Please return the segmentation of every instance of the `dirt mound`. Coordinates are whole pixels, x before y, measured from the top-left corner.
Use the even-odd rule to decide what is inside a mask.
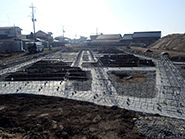
[[[167,50],[180,51],[184,51],[185,53],[185,34],[170,34],[172,35],[168,35],[160,39],[154,43],[147,47],[150,48],[158,49]]]
[[[77,139],[81,138],[86,139],[104,139],[111,138],[109,139],[130,138],[145,138],[137,132],[137,129],[134,123],[138,117],[136,113],[123,109],[116,107],[118,106],[108,107],[95,105],[87,102],[82,102],[78,101],[46,96],[40,96],[21,94],[15,95],[0,95],[0,138],[12,138],[38,139],[55,138],[66,139],[70,138]]]

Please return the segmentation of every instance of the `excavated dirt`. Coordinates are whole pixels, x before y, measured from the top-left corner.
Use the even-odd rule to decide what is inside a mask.
[[[134,82],[136,83],[140,81],[145,82],[147,81],[147,75],[146,74],[138,73],[132,74],[126,73],[114,72],[110,72],[113,74],[117,76],[118,77],[117,80],[118,82],[125,83],[133,83],[131,82],[135,83]]]
[[[137,97],[142,98],[153,98],[155,97],[157,93],[156,94],[155,81],[156,75],[155,71],[146,72],[146,71],[112,71],[108,72],[109,77],[118,94],[120,95]]]
[[[134,123],[137,119],[139,115],[133,112],[123,109],[119,108],[115,106],[109,107],[95,105],[87,102],[83,102],[72,100],[68,100],[61,98],[52,97],[46,96],[40,96],[21,94],[15,95],[0,95],[0,138],[11,138],[18,139],[22,138],[27,139],[71,139],[69,138],[78,139],[117,139],[122,138],[127,139],[134,138],[141,139],[145,137],[138,133],[137,128]]]
[[[153,60],[140,59],[137,57],[133,55],[129,54],[125,54],[121,53],[123,54],[114,54],[104,55],[101,57],[99,57],[97,62],[87,63],[83,63],[82,66],[85,67],[99,67],[100,65],[100,63],[102,63],[101,66],[106,67],[144,67],[142,66],[147,67],[149,66],[152,67],[156,65],[151,61]],[[84,54],[84,56],[83,59],[85,56]]]
[[[153,62],[151,61],[153,60],[142,60],[135,56],[130,54],[118,54],[114,55],[104,55],[104,56],[99,58],[99,62],[100,60],[103,64],[103,66],[108,67],[132,67],[147,66],[155,66]]]

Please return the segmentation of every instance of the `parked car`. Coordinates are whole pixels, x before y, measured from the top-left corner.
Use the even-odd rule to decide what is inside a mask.
[[[41,52],[44,51],[44,45],[40,42],[30,42],[26,45],[28,45],[27,48],[29,53]]]

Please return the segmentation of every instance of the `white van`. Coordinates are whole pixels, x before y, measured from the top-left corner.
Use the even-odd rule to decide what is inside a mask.
[[[40,52],[44,51],[44,45],[40,42],[31,42],[27,43],[28,47],[27,45],[28,51],[29,53]]]

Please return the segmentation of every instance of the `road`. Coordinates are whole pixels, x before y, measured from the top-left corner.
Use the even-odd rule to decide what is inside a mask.
[[[87,50],[82,50],[78,52],[69,53],[60,51],[22,63],[12,67],[0,70],[0,75],[3,76],[19,70],[37,61],[46,59],[47,60],[61,60],[72,64],[71,65],[75,67],[79,67],[86,71],[91,71],[92,77],[91,90],[87,91],[77,91],[74,86],[73,81],[69,81],[67,78],[63,81],[20,81],[22,82],[14,81],[8,82],[4,81],[0,81],[0,94],[24,93],[33,94],[45,95],[52,96],[57,96],[65,98],[73,99],[91,102],[95,103],[99,105],[103,105],[110,106],[115,105],[119,107],[124,108],[131,110],[140,112],[153,113],[159,113],[160,115],[178,118],[185,119],[185,88],[185,84],[184,80],[177,69],[169,59],[165,57],[160,60],[151,59],[156,63],[156,67],[152,67],[116,68],[107,68],[103,67],[102,63],[98,62],[98,66],[94,67],[83,67],[83,63],[89,63],[98,61],[97,56],[93,51]],[[156,71],[156,89],[157,95],[153,98],[142,98],[127,96],[119,95],[114,87],[108,74],[106,73],[109,71]]]

